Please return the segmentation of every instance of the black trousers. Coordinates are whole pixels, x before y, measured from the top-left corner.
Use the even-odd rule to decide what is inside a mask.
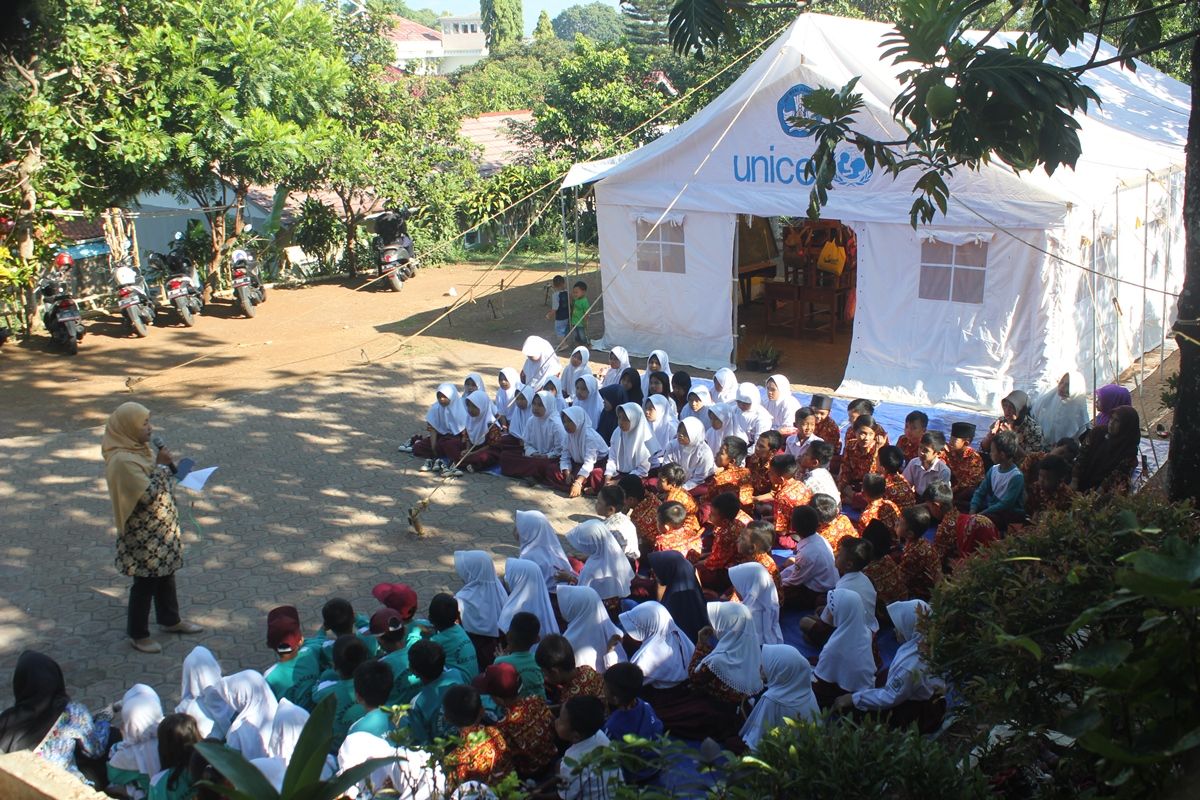
[[[174,574],[160,577],[134,577],[129,596],[127,623],[127,634],[132,639],[143,639],[149,637],[149,616],[152,602],[155,608],[157,623],[164,626],[173,626],[181,621]]]

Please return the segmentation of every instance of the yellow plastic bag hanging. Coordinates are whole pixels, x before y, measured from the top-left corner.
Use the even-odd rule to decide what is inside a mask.
[[[816,267],[820,270],[838,276],[842,274],[847,257],[845,248],[832,239],[824,244],[819,254]]]

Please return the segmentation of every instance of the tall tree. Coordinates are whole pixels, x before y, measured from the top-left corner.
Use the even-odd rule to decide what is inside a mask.
[[[521,0],[481,0],[480,7],[483,29],[486,35],[487,44],[491,52],[497,52],[521,40],[524,28],[523,16]]]
[[[598,1],[585,4],[573,5],[560,12],[552,21],[555,33],[559,38],[571,42],[578,33],[600,42],[611,42],[619,40],[624,34],[624,26],[621,14],[610,5]]]
[[[632,45],[642,48],[665,45],[668,41],[668,20],[675,0],[622,0],[621,8],[626,37]]]
[[[554,39],[556,35],[551,20],[547,11],[544,9],[540,12],[533,35],[535,41],[545,42]]]

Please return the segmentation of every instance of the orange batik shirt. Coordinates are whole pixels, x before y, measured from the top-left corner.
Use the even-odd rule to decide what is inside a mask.
[[[942,578],[941,560],[933,546],[922,537],[917,540],[906,544],[900,558],[899,566],[905,589],[906,599],[914,599],[929,600],[934,586]]]
[[[852,485],[856,486],[861,485],[863,479],[867,474],[879,471],[878,462],[878,444],[870,450],[866,449],[856,438],[846,446],[837,482],[838,486],[843,489]]]
[[[860,533],[864,531],[871,521],[877,519],[889,527],[895,533],[900,515],[900,510],[895,503],[885,497],[871,500],[860,516],[857,527]]]
[[[919,440],[914,441],[909,439],[906,435],[901,435],[895,444],[903,453],[907,462],[917,457],[920,444]]]
[[[695,501],[689,492],[679,487],[673,487],[665,491],[663,502],[678,502],[684,506],[687,512],[687,516],[684,523],[684,527],[693,532],[698,539],[701,529],[697,514],[698,509]]]
[[[447,755],[447,766],[451,767],[454,780],[459,784],[471,781],[489,783],[502,778],[512,771],[512,764],[507,743],[503,735],[495,726],[472,725],[460,729],[459,736],[463,743]]]
[[[789,533],[793,509],[808,504],[813,496],[812,491],[800,480],[793,478],[786,478],[774,491],[774,522],[776,534],[786,535]]]
[[[819,437],[833,447],[834,451],[833,455],[836,456],[841,453],[841,432],[837,423],[830,416],[818,421],[815,431],[815,435]]]
[[[841,539],[846,536],[858,537],[858,533],[850,519],[840,512],[831,522],[822,527],[818,527],[817,533],[826,540],[836,556]]]
[[[956,491],[969,488],[974,488],[982,483],[985,471],[982,456],[972,448],[966,447],[960,453],[947,449],[940,455],[951,471],[951,480],[952,488]]]
[[[915,495],[912,487],[904,476],[900,474],[884,475],[886,484],[885,497],[897,505],[901,510],[915,505],[916,501]]]
[[[555,741],[553,717],[545,701],[536,696],[528,696],[519,699],[514,705],[507,707],[505,716],[495,724],[506,740],[513,763],[519,776],[528,777],[540,774],[558,757]]]
[[[744,466],[732,466],[715,472],[708,482],[708,498],[710,502],[723,492],[732,492],[736,493],[742,506],[747,508],[751,506],[754,495],[750,470]]]

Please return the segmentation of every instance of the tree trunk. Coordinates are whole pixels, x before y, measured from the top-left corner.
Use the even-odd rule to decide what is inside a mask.
[[[1200,96],[1200,37],[1193,40],[1191,59],[1192,99],[1186,150],[1184,205],[1183,213],[1185,234],[1185,278],[1177,309],[1178,320],[1173,328],[1180,353],[1180,368],[1169,460],[1169,493],[1173,500],[1200,500],[1200,413],[1196,413],[1200,406],[1200,108],[1194,100]]]
[[[205,302],[211,301],[212,295],[220,281],[220,272],[223,259],[223,250],[225,242],[225,230],[226,226],[225,209],[215,212],[206,213],[210,228],[210,238],[211,256],[206,277],[204,290]]]
[[[349,273],[351,277],[357,277],[357,267],[356,236],[357,230],[357,223],[353,216],[348,216],[346,224],[346,256]]]
[[[21,188],[21,207],[15,215],[15,228],[18,256],[29,275],[23,295],[24,299],[23,318],[22,322],[24,336],[30,335],[38,315],[37,293],[33,291],[38,271],[34,262],[35,252],[34,246],[35,216],[37,208],[37,193],[35,187],[35,177],[41,166],[40,149],[35,143],[22,159],[18,168],[18,175]]]

